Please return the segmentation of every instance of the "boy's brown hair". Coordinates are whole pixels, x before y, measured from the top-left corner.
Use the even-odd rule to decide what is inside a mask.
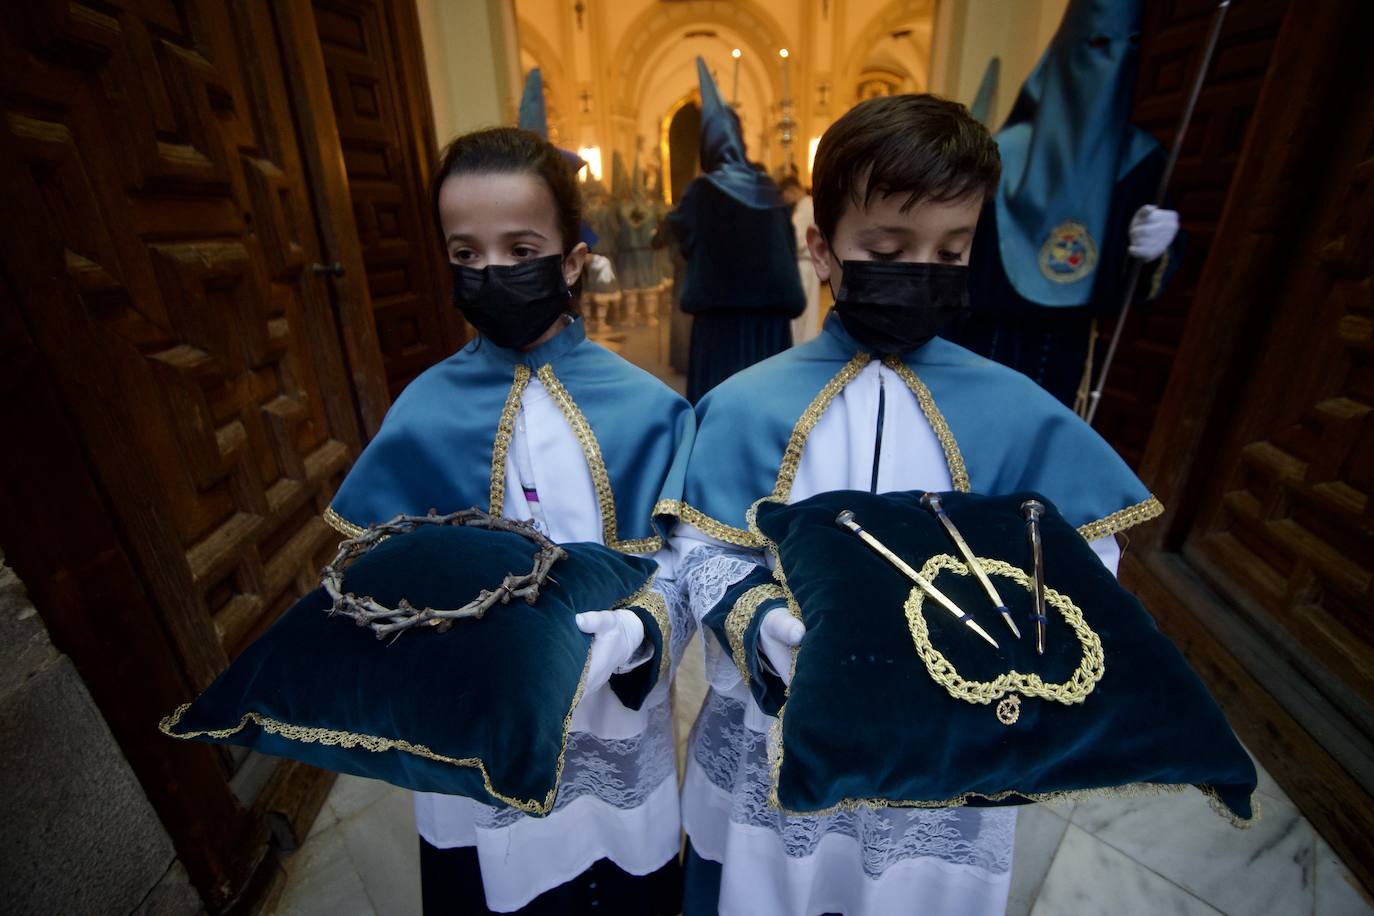
[[[829,241],[847,204],[866,205],[875,195],[908,194],[904,210],[923,200],[949,202],[980,193],[986,198],[995,193],[1000,175],[1000,156],[995,142],[985,127],[970,116],[964,105],[929,94],[909,94],[874,98],[857,104],[827,129],[819,143],[813,164],[812,193],[817,227]]]

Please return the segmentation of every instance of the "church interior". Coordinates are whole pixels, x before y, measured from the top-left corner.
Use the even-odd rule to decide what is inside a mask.
[[[576,157],[585,217],[618,280],[589,290],[580,307],[589,338],[686,393],[693,317],[680,306],[684,265],[653,237],[703,170],[700,59],[736,118],[748,161],[773,180],[809,190],[820,136],[860,101],[927,92],[964,104],[995,137],[1076,1],[1046,0],[36,0],[0,12],[0,198],[9,217],[0,229],[0,418],[11,445],[0,453],[0,608],[3,612],[4,883],[17,913],[420,914],[416,823],[406,789],[242,748],[168,741],[156,723],[204,689],[318,581],[339,540],[323,518],[335,492],[406,386],[475,336],[453,305],[446,252],[434,241],[429,190],[439,151],[455,136],[541,114],[545,139]],[[1374,914],[1374,117],[1371,7],[1361,0],[1233,0],[1143,1],[1128,121],[1177,156],[1163,200],[1178,213],[1184,241],[1167,281],[1130,312],[1094,321],[1097,358],[1114,341],[1092,425],[1166,509],[1125,536],[1119,575],[1205,684],[1257,766],[1262,819],[1236,831],[1194,798],[1081,799],[1025,806],[1017,823],[1008,913]],[[683,660],[672,690],[679,760],[705,691],[699,644]],[[816,335],[836,296],[823,282],[809,330]]]

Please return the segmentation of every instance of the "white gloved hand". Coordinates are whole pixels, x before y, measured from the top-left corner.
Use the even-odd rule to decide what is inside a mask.
[[[587,260],[585,270],[589,278],[604,289],[613,286],[616,281],[616,274],[612,263],[607,257],[596,254],[590,254]]]
[[[628,609],[578,613],[575,622],[582,632],[593,636],[584,690],[584,695],[604,686],[613,674],[618,673],[630,663],[645,640],[644,627],[639,617]]]
[[[805,623],[795,618],[786,608],[775,608],[767,612],[760,626],[758,644],[765,661],[785,684],[789,684],[792,676],[792,649],[800,644],[806,632]]]
[[[1145,205],[1138,209],[1132,218],[1129,228],[1129,253],[1140,260],[1148,262],[1159,258],[1171,245],[1179,230],[1179,215],[1177,211],[1159,208],[1152,205]]]

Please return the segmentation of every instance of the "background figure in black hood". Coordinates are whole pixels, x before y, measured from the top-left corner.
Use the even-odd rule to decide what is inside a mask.
[[[772,179],[752,167],[747,160],[737,116],[722,101],[703,60],[697,59],[702,101],[701,130],[701,160],[704,174],[693,180],[667,220],[687,265],[681,293],[681,308],[694,316],[689,360],[687,398],[695,404],[710,388],[737,372],[791,346],[790,322],[805,308],[805,298],[798,277],[789,211]]]

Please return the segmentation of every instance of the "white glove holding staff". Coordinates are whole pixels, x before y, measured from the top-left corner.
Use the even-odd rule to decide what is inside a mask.
[[[589,693],[605,685],[613,674],[622,673],[647,659],[649,654],[638,652],[645,641],[643,622],[632,611],[622,609],[579,613],[575,616],[576,624],[582,632],[593,636],[584,692]],[[642,654],[644,658],[636,658],[636,654]]]
[[[1169,248],[1178,233],[1179,227],[1179,215],[1177,211],[1159,208],[1152,205],[1145,205],[1138,209],[1131,220],[1128,232],[1129,238],[1128,252],[1134,257],[1147,262],[1157,259]]]
[[[792,676],[792,649],[799,645],[807,629],[801,620],[797,620],[786,608],[775,608],[767,613],[760,627],[758,645],[766,663],[783,681],[785,685],[789,684]]]

